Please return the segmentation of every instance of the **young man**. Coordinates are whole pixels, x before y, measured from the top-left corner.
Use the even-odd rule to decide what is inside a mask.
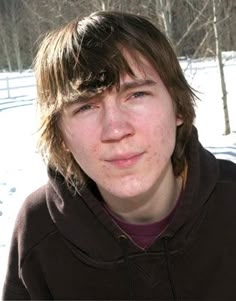
[[[3,295],[4,299],[122,300],[234,300],[236,296],[234,287],[236,276],[236,168],[233,163],[217,159],[200,145],[193,123],[194,117],[194,94],[185,79],[175,55],[165,36],[149,22],[140,16],[115,12],[97,12],[80,21],[76,20],[47,36],[42,43],[35,62],[41,122],[39,146],[48,166],[49,183],[30,195],[18,216],[13,237],[7,276]]]

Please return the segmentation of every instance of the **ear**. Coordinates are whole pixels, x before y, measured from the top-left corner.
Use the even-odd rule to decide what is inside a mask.
[[[176,125],[179,126],[183,124],[184,122],[181,116],[177,116],[176,119]]]
[[[63,139],[62,143],[62,147],[65,152],[70,152],[69,148],[67,146],[64,141]]]

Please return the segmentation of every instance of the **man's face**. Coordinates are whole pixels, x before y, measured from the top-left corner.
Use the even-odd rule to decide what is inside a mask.
[[[60,125],[65,143],[81,168],[96,184],[103,196],[120,199],[144,197],[156,192],[166,177],[173,177],[171,158],[175,145],[176,127],[182,123],[181,119],[177,118],[170,95],[157,73],[145,59],[141,58],[139,65],[127,54],[126,58],[136,77],[125,75],[120,79],[120,86],[119,90],[115,87],[111,90],[107,90],[103,94],[85,101],[74,103],[64,108],[61,116]]]

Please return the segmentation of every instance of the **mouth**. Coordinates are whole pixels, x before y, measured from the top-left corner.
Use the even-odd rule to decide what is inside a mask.
[[[136,154],[126,154],[119,156],[115,156],[105,161],[119,168],[128,168],[133,166],[140,160],[144,153],[140,153]]]

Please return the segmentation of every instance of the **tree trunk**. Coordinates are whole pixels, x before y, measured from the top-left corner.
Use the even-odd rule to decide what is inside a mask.
[[[212,0],[213,8],[213,24],[215,41],[216,51],[216,57],[218,65],[218,67],[220,75],[221,86],[222,94],[223,105],[224,115],[225,127],[224,134],[227,135],[231,132],[230,125],[229,115],[228,110],[227,95],[226,82],[225,84],[224,68],[222,58],[222,49],[220,40],[219,36],[218,25],[218,14],[215,0]]]
[[[155,0],[155,14],[160,17],[161,22],[165,32],[165,33],[171,42],[172,41],[173,35],[172,16],[172,7],[174,3],[174,1],[171,2],[171,0]]]
[[[12,72],[12,68],[11,59],[9,55],[10,51],[9,51],[6,37],[6,33],[3,26],[2,27],[2,23],[0,19],[0,34],[2,46],[4,52],[4,56],[5,56],[8,68],[8,71],[11,72]]]
[[[12,27],[11,25],[12,31],[12,41],[14,46],[14,50],[16,59],[17,67],[18,71],[22,72],[23,66],[21,56],[20,42],[19,39],[20,39],[18,29],[19,23],[18,25],[17,19],[20,18],[19,13],[19,11],[17,11],[17,7],[18,8],[14,2],[12,2],[11,5],[11,9]]]

